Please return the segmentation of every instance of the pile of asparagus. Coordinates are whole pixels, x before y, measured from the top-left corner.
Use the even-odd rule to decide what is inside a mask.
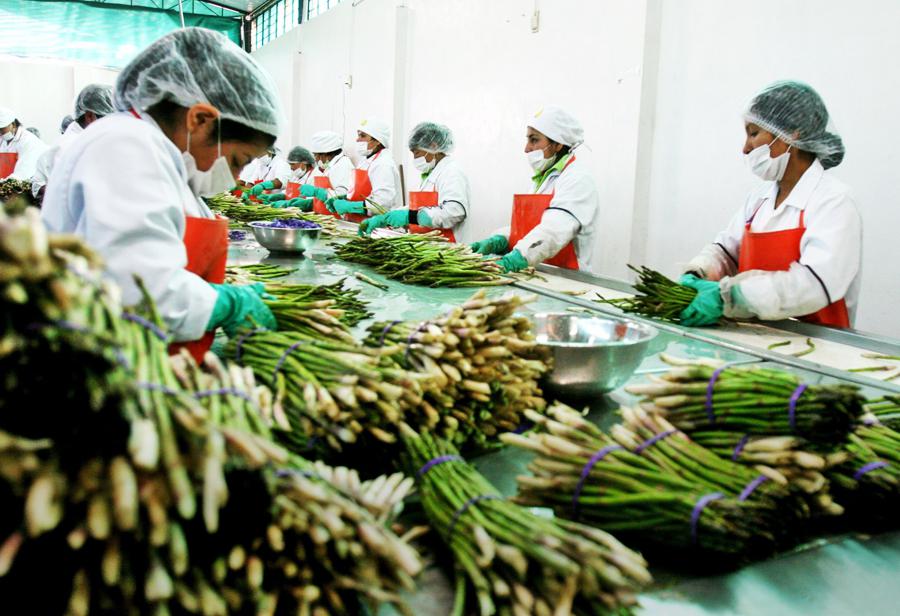
[[[501,432],[516,430],[523,424],[523,412],[530,409],[540,411],[547,406],[538,382],[549,368],[551,359],[548,352],[535,343],[530,319],[514,313],[532,300],[511,293],[489,299],[482,289],[461,305],[441,316],[424,322],[385,322],[372,324],[365,343],[374,349],[395,345],[403,349],[400,359],[403,367],[428,375],[429,379],[424,383],[425,399],[420,407],[427,420],[424,426],[462,448],[484,447]]]
[[[618,299],[606,299],[598,294],[599,299],[594,301],[615,306],[626,312],[673,322],[678,322],[682,311],[691,303],[697,293],[694,289],[680,285],[658,272],[646,267],[637,268],[631,265],[627,265],[630,269],[638,274],[638,279],[634,286],[636,292],[634,296]]]
[[[704,563],[739,560],[764,556],[797,540],[802,521],[810,515],[804,501],[777,471],[763,466],[749,467],[725,460],[694,442],[661,417],[638,408],[623,409],[623,421],[607,434],[570,407],[558,404],[550,407],[546,415],[527,413],[538,428],[523,435],[508,433],[500,437],[505,443],[537,453],[529,468],[535,476],[519,476],[519,492],[515,502],[527,506],[552,507],[559,516],[580,520],[622,535],[630,541],[658,550],[698,550],[710,557]]]
[[[237,226],[242,226],[249,222],[282,219],[293,219],[304,220],[318,224],[322,229],[323,234],[333,237],[354,237],[353,232],[340,227],[333,216],[301,211],[297,208],[274,208],[263,204],[247,203],[229,193],[222,193],[205,199],[212,211],[231,220],[230,225]]]
[[[0,217],[0,303],[6,316],[0,354],[0,505],[6,513],[0,522],[0,592],[10,613],[246,613],[355,614],[366,603],[394,602],[404,609],[396,591],[409,588],[421,565],[414,551],[386,526],[409,485],[400,475],[382,479],[378,489],[355,486],[356,493],[334,486],[319,475],[341,476],[341,469],[327,470],[292,456],[273,442],[269,430],[278,426],[277,398],[238,367],[215,364],[202,371],[185,356],[173,365],[167,355],[168,338],[148,305],[142,314],[122,313],[116,290],[103,281],[96,258],[74,238],[47,236],[34,210],[19,218]],[[40,578],[42,593],[32,592]]]
[[[501,276],[501,268],[492,260],[487,260],[470,249],[467,245],[449,243],[436,231],[424,234],[410,234],[384,238],[356,237],[344,244],[334,246],[336,255],[343,260],[370,266],[387,277],[406,283],[434,287],[478,287],[494,285],[509,284],[511,279]]]
[[[8,214],[21,214],[29,206],[34,204],[34,199],[31,190],[31,183],[27,181],[9,178],[0,180],[0,204],[2,204],[2,209]]]
[[[471,465],[464,461],[453,446],[427,433],[418,433],[404,425],[402,431],[410,469],[418,478],[421,501],[429,520],[454,558],[457,569],[457,592],[451,614],[523,614],[546,616],[568,614],[622,614],[636,604],[635,593],[652,581],[642,557],[599,529],[564,520],[542,517],[501,497],[494,487]]]
[[[886,396],[873,400],[869,400],[865,405],[865,412],[874,416],[877,422],[894,430],[900,429],[900,396]]]

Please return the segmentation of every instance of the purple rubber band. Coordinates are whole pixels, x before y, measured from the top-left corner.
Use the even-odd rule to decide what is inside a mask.
[[[404,361],[408,360],[408,356],[411,349],[412,340],[415,335],[421,331],[430,323],[427,321],[423,321],[408,337],[406,343],[406,349],[404,355]]]
[[[55,327],[80,333],[91,333],[91,329],[87,326],[79,325],[69,321],[63,320],[60,320],[47,323],[39,323],[37,322],[29,324],[28,328],[32,330],[42,329],[48,327]]]
[[[889,466],[887,462],[879,460],[868,463],[857,470],[853,476],[854,480],[858,480],[864,475],[869,472]]]
[[[159,391],[168,395],[178,395],[182,392],[177,391],[166,386],[161,384],[146,382],[140,382],[136,383],[137,388],[154,391]]]
[[[300,340],[292,345],[282,354],[277,363],[273,371],[272,379],[275,380],[279,371],[290,354],[292,352],[301,346],[311,343],[311,340]]]
[[[869,416],[864,418],[862,422],[865,426],[880,425],[881,425],[880,422],[877,417],[871,416]]]
[[[139,324],[152,333],[160,340],[164,342],[168,340],[167,334],[158,326],[147,319],[136,314],[126,312],[121,316],[126,320]]]
[[[793,432],[796,427],[796,406],[799,399],[808,386],[805,384],[800,384],[794,391],[791,396],[789,406],[789,424]]]
[[[572,506],[573,512],[577,515],[579,499],[585,483],[589,475],[596,463],[600,461],[607,455],[613,451],[624,448],[620,445],[609,445],[597,451],[588,461],[584,466],[581,472],[580,478],[573,495]]]
[[[431,469],[435,466],[445,462],[456,461],[463,461],[465,459],[458,455],[443,455],[438,457],[437,457],[430,460],[417,471],[416,477],[419,479]]]
[[[382,332],[380,337],[378,346],[383,348],[384,344],[385,338],[388,332],[396,325],[402,321],[396,320],[391,322],[383,328]]]
[[[738,501],[744,501],[763,483],[769,479],[766,475],[760,475],[750,482],[742,491],[739,496]]]
[[[502,497],[496,495],[489,494],[485,495],[480,495],[471,498],[462,505],[454,514],[448,528],[448,537],[452,537],[457,522],[462,515],[473,505],[479,502],[487,500],[502,500]]]
[[[692,511],[690,524],[691,528],[691,540],[693,544],[697,544],[698,529],[698,525],[702,511],[711,502],[718,499],[723,498],[723,494],[719,492],[714,492],[705,495],[699,498]]]
[[[248,393],[232,388],[218,388],[220,389],[215,389],[196,392],[193,396],[197,399],[218,395],[233,395],[241,398],[249,402],[254,405],[256,404],[252,397]]]
[[[749,434],[743,436],[737,444],[734,449],[731,458],[733,461],[737,461],[739,457],[749,440],[750,437]]]
[[[657,434],[641,443],[634,451],[635,454],[640,454],[644,450],[649,447],[653,445],[659,441],[675,433],[677,431],[673,429]]]
[[[246,339],[255,334],[266,330],[262,328],[258,328],[249,331],[241,335],[238,340],[236,344],[236,351],[235,362],[240,363],[241,357],[244,343]]]
[[[713,399],[714,387],[721,373],[725,370],[726,366],[722,366],[714,371],[707,385],[705,407],[706,412],[710,423],[715,423],[715,416],[713,406]]]
[[[534,427],[534,423],[526,420],[517,427],[513,432],[515,434],[521,434],[529,430]]]
[[[291,476],[299,476],[307,478],[314,478],[319,476],[314,473],[309,471],[301,471],[294,469],[278,469],[276,472],[276,476],[282,477]]]

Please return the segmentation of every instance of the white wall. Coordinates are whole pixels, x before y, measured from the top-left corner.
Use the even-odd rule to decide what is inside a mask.
[[[798,78],[813,84],[823,96],[848,147],[847,158],[832,172],[855,188],[865,227],[864,283],[857,327],[900,337],[900,318],[892,308],[900,303],[896,272],[898,249],[893,234],[900,226],[898,159],[891,130],[900,104],[900,76],[895,68],[900,46],[892,25],[900,23],[900,4],[893,0],[848,3],[842,0],[495,0],[358,0],[344,2],[254,53],[279,81],[292,123],[281,145],[304,144],[315,131],[328,128],[342,132],[350,145],[360,118],[375,114],[393,122],[395,157],[409,169],[411,161],[404,144],[410,128],[423,119],[445,123],[454,130],[459,160],[468,171],[473,192],[472,237],[483,236],[508,221],[512,193],[528,189],[530,173],[522,153],[526,119],[544,103],[567,106],[584,124],[588,147],[578,151],[593,170],[601,196],[600,273],[624,277],[626,263],[646,264],[672,274],[718,231],[742,203],[754,180],[741,163],[743,106],[758,89],[775,79]],[[531,32],[534,9],[540,9],[540,30]]]
[[[24,126],[35,126],[40,130],[43,140],[53,145],[60,136],[59,127],[63,117],[73,112],[74,98],[83,87],[91,83],[113,84],[118,72],[113,70],[72,63],[20,59],[0,56],[0,84],[15,84],[14,87],[3,87],[0,96],[0,105],[13,109]]]
[[[731,2],[712,0],[663,1],[662,13],[647,245],[647,264],[674,275],[677,263],[689,260],[705,242],[709,242],[739,208],[755,180],[743,165],[741,150],[744,138],[741,114],[754,92],[776,79],[800,79],[813,85],[820,92],[848,149],[844,162],[830,172],[853,187],[864,223],[864,274],[857,328],[900,337],[900,287],[897,267],[900,262],[900,247],[895,236],[900,226],[900,155],[894,144],[900,98],[900,75],[896,69],[900,43],[895,27],[900,21],[900,4],[893,0],[869,0],[863,4],[833,0],[763,0]]]

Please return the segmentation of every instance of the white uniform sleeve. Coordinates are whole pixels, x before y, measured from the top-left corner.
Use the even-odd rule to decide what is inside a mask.
[[[72,168],[66,200],[83,202],[83,231],[86,241],[104,257],[109,273],[123,289],[123,299],[126,305],[137,303],[141,298],[132,276],[140,276],[157,305],[160,314],[177,341],[196,340],[204,334],[217,297],[215,290],[198,276],[185,270],[187,258],[183,242],[184,224],[181,185],[185,183],[171,158],[157,148],[148,148],[146,140],[119,133],[97,140],[86,146]]]
[[[246,183],[251,183],[255,181],[256,177],[256,171],[258,163],[258,159],[252,159],[248,164],[244,166],[239,175],[239,181]]]
[[[575,238],[581,227],[579,221],[572,215],[566,211],[548,208],[544,212],[540,223],[530,232],[511,248],[519,251],[532,267],[558,254],[560,250]]]
[[[47,184],[52,165],[53,160],[59,148],[55,146],[46,150],[40,157],[37,162],[35,172],[31,179],[32,185],[32,194],[36,199],[40,191]]]
[[[22,133],[17,149],[17,162],[12,174],[8,177],[14,179],[30,181],[34,175],[37,167],[38,158],[49,148],[44,142],[23,127],[19,129]]]
[[[330,180],[335,195],[340,196],[352,193],[354,182],[355,168],[349,157],[342,156],[333,167],[328,169],[326,173]]]
[[[761,319],[770,320],[801,316],[813,313],[832,303],[844,298],[861,265],[862,226],[859,214],[851,198],[845,195],[838,195],[806,215],[806,230],[801,241],[799,262],[794,262],[788,271],[767,272],[756,270],[746,272],[722,280],[722,295],[726,302],[724,315],[736,318],[757,317]],[[739,285],[743,302],[738,306],[732,300],[731,287]]]
[[[435,183],[435,189],[438,193],[440,203],[437,207],[423,208],[427,210],[427,215],[430,219],[433,228],[452,229],[460,225],[466,218],[469,208],[470,194],[467,177],[458,166],[454,165],[443,170]]]
[[[268,180],[272,181],[279,180],[281,184],[281,189],[285,188],[292,175],[289,163],[284,159],[280,158],[276,158],[271,169]]]
[[[374,164],[369,167],[368,171],[372,189],[369,199],[386,210],[393,210],[398,190],[395,181],[394,163],[389,159],[384,162],[376,160]],[[371,206],[367,205],[370,214],[378,214]]]
[[[717,235],[714,242],[704,247],[699,254],[695,257],[683,268],[684,272],[695,271],[701,275],[705,280],[717,281],[727,276],[734,276],[738,270],[738,259],[746,221],[749,216],[746,204],[740,211],[735,214],[725,229]]]

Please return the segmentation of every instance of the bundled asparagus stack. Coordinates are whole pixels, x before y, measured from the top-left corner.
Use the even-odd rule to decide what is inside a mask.
[[[627,265],[630,269],[638,274],[638,280],[634,286],[636,292],[634,296],[618,299],[606,299],[598,295],[599,299],[594,301],[615,306],[626,312],[632,313],[673,322],[678,322],[682,311],[691,303],[698,292],[694,289],[680,285],[658,272],[646,267],[637,268],[631,265]]]
[[[635,603],[635,592],[652,581],[643,558],[605,532],[576,523],[540,517],[502,498],[493,486],[469,464],[464,461],[450,444],[425,433],[419,434],[404,424],[401,430],[411,469],[416,469],[423,506],[430,521],[454,556],[457,566],[457,593],[452,614],[477,613],[484,616],[494,614],[533,614],[540,616],[571,614],[603,614],[622,613]],[[466,600],[467,589],[475,590],[474,600]]]
[[[401,358],[403,366],[429,375],[423,408],[430,416],[443,415],[441,423],[428,422],[425,427],[435,430],[459,447],[483,447],[499,433],[517,429],[522,423],[522,413],[528,409],[540,411],[547,406],[538,382],[549,367],[550,357],[546,350],[537,346],[534,340],[531,322],[527,317],[514,315],[515,311],[534,299],[511,294],[489,299],[482,289],[467,301],[441,317],[420,323],[412,322],[375,323],[370,328],[366,344],[376,349],[390,343],[404,348]]]
[[[201,379],[196,367],[182,368],[182,388],[166,356],[167,337],[151,319],[121,314],[114,290],[102,283],[95,259],[81,244],[68,238],[47,237],[38,218],[31,213],[11,220],[0,215],[0,302],[7,316],[0,361],[3,374],[0,421],[0,506],[7,513],[0,522],[0,589],[10,613],[167,613],[172,610],[216,614],[253,610],[258,613],[358,613],[358,596],[370,602],[399,601],[394,591],[409,586],[420,565],[414,552],[383,524],[403,490],[381,490],[370,511],[317,476],[315,467],[296,458],[281,472],[272,467],[288,461],[288,454],[269,440],[266,417],[275,417],[272,395],[230,366]],[[31,592],[39,578],[43,593]],[[395,489],[403,482],[390,478]]]
[[[341,259],[370,266],[383,275],[406,283],[435,287],[478,287],[511,283],[511,279],[502,277],[500,268],[493,260],[486,260],[466,245],[448,243],[437,231],[424,234],[410,234],[387,238],[356,237],[342,245],[335,245],[335,254]]]
[[[333,216],[304,212],[297,208],[275,208],[260,204],[248,204],[228,193],[223,193],[206,199],[207,204],[215,212],[229,219],[232,225],[243,225],[249,222],[282,219],[304,220],[318,224],[322,229],[322,233],[334,237],[355,237],[351,231],[341,228]]]
[[[762,466],[750,468],[720,458],[695,443],[662,418],[637,408],[623,410],[624,423],[615,426],[609,435],[564,404],[551,406],[545,416],[530,412],[526,415],[539,426],[525,435],[505,434],[500,438],[506,443],[538,453],[529,468],[536,475],[518,477],[520,505],[553,507],[558,515],[585,521],[660,550],[698,549],[726,561],[762,556],[794,541],[799,522],[808,516],[808,509],[778,472]]]
[[[848,512],[859,522],[869,525],[880,525],[886,523],[895,523],[895,513],[900,500],[900,433],[870,417],[866,424],[858,426],[850,437],[845,449],[852,457],[844,464],[830,470],[827,476],[848,508]]]
[[[21,214],[29,206],[34,204],[34,199],[31,190],[31,182],[9,178],[0,180],[0,204],[2,204],[2,209],[8,214]]]
[[[867,401],[864,408],[866,413],[873,415],[877,422],[894,430],[900,429],[900,396],[885,396],[878,399]]]
[[[226,282],[234,284],[247,284],[253,282],[267,282],[285,277],[296,271],[298,268],[288,268],[273,264],[267,264],[259,263],[254,264],[235,266],[228,266],[226,270]]]

